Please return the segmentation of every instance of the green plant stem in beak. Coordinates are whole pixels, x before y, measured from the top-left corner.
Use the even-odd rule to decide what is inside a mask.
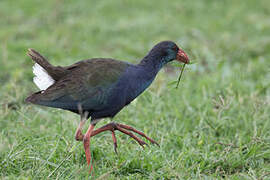
[[[180,81],[182,77],[182,76],[186,63],[185,63],[182,68],[181,71],[180,75],[179,76],[176,88],[177,89],[179,85]]]

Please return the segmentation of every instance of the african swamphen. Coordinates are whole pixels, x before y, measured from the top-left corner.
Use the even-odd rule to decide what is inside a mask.
[[[133,127],[118,123],[112,122],[96,130],[93,129],[100,119],[108,117],[112,118],[123,108],[131,102],[145,90],[150,85],[161,68],[167,63],[173,60],[185,63],[189,63],[189,59],[185,52],[177,46],[174,42],[168,41],[163,41],[154,46],[148,54],[143,58],[139,64],[134,65],[126,62],[105,58],[97,58],[80,61],[70,66],[64,67],[51,65],[46,59],[33,49],[29,49],[28,54],[36,63],[33,67],[34,79],[34,83],[42,90],[29,96],[26,101],[35,104],[68,110],[81,115],[81,120],[76,132],[75,139],[79,141],[83,141],[88,166],[90,166],[91,157],[90,150],[90,137],[94,136],[104,131],[108,130],[112,132],[112,137],[114,144],[115,152],[117,147],[117,143],[114,131],[118,130],[136,140],[142,146],[146,143],[131,132],[134,132],[148,139],[150,142],[158,145],[158,143]],[[81,132],[83,126],[89,117],[91,117],[91,123],[85,135]],[[90,172],[93,168],[91,163]]]

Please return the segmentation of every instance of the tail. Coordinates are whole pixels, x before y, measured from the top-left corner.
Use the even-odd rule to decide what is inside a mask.
[[[31,48],[29,48],[27,54],[29,57],[39,65],[43,68],[50,77],[55,81],[59,80],[60,78],[64,76],[67,72],[65,68],[60,66],[54,66],[48,62],[48,60],[39,53],[33,49]]]
[[[39,101],[39,97],[43,92],[45,90],[66,74],[67,72],[66,68],[59,66],[56,67],[50,64],[46,58],[45,58],[36,51],[35,50],[30,48],[27,53],[27,54],[32,60],[36,62],[33,67],[33,72],[35,76],[33,79],[34,82],[38,87],[41,91],[35,93],[31,95],[25,99],[26,102],[30,102],[35,104]]]
[[[55,67],[49,63],[48,60],[38,53],[38,52],[31,48],[29,48],[27,54],[28,56],[32,58],[32,60],[36,62],[38,64],[48,72],[52,70]]]

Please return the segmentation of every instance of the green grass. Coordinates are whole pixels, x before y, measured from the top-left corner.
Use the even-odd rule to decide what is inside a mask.
[[[54,65],[69,65],[79,60],[94,57],[110,57],[137,63],[153,45],[162,40],[173,40],[183,48],[197,63],[186,67],[179,89],[175,89],[175,84],[170,87],[169,83],[176,80],[180,70],[169,67],[163,69],[149,89],[145,92],[133,103],[124,109],[115,117],[115,121],[131,125],[141,130],[159,142],[162,147],[150,146],[142,149],[131,139],[117,132],[119,155],[114,154],[111,134],[107,132],[94,137],[91,142],[91,146],[94,159],[94,178],[123,179],[270,179],[270,28],[270,1],[264,0],[256,1],[252,0],[238,1],[234,0],[170,1],[120,0],[80,1],[2,0],[0,6],[0,109],[0,177],[4,179],[88,179],[88,172],[82,143],[75,141],[74,136],[79,120],[79,116],[65,111],[26,104],[23,99],[38,88],[32,83],[32,62],[26,55],[27,48],[35,48],[48,58]],[[98,126],[108,123],[108,119],[101,122]]]

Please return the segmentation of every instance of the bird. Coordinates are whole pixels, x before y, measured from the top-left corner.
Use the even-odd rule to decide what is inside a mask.
[[[40,90],[28,96],[25,100],[30,103],[39,105],[67,110],[80,115],[80,121],[75,134],[75,140],[83,142],[86,160],[91,173],[93,166],[91,162],[90,143],[90,138],[104,131],[111,131],[115,151],[117,154],[117,140],[114,132],[117,130],[131,137],[141,146],[147,145],[138,135],[142,136],[148,140],[153,144],[159,145],[156,141],[146,135],[142,132],[128,125],[117,123],[113,121],[95,130],[94,129],[97,123],[104,118],[114,118],[116,114],[129,104],[145,90],[149,87],[162,67],[169,62],[174,60],[186,64],[190,63],[189,58],[185,52],[172,41],[163,41],[156,44],[138,64],[134,64],[124,61],[116,60],[108,58],[95,58],[79,61],[69,66],[54,66],[44,57],[38,52],[32,48],[28,49],[27,55],[35,62],[33,69],[34,76],[33,81]],[[90,124],[85,134],[82,133],[82,129],[85,123],[90,118]]]

